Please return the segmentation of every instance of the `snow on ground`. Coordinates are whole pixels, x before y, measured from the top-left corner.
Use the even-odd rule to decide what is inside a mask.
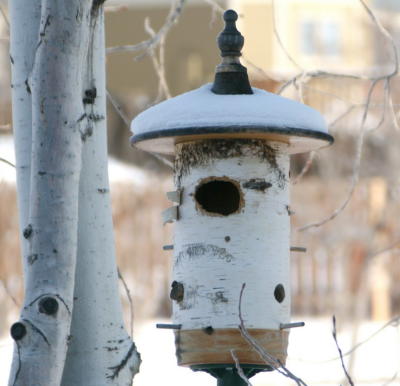
[[[337,358],[338,354],[331,332],[331,320],[326,318],[306,319],[306,327],[293,329],[290,336],[288,368],[310,386],[322,386],[346,384],[340,362]],[[143,360],[140,373],[135,377],[134,386],[152,386],[156,385],[175,386],[195,386],[216,385],[216,381],[210,376],[204,373],[195,373],[190,370],[176,366],[173,332],[166,330],[160,330],[155,328],[155,322],[165,322],[158,320],[137,327],[135,340]],[[400,368],[400,343],[398,326],[389,326],[356,351],[353,378],[356,385],[381,386],[386,384],[395,385],[400,385],[400,377],[396,375]],[[12,341],[8,338],[0,341],[0,385],[6,385],[8,371],[11,359]],[[294,385],[294,382],[286,379],[276,372],[258,374],[252,380],[253,386]],[[351,340],[352,330],[350,324],[340,329],[340,323],[338,329],[338,341],[344,353],[351,347]],[[361,327],[357,341],[363,340],[370,336],[381,327],[384,323],[372,322],[364,322]],[[348,364],[348,357],[345,357],[345,363]]]
[[[148,178],[148,174],[140,168],[134,166],[118,160],[112,157],[109,157],[109,164],[108,166],[110,183],[121,183],[121,182],[133,184],[136,186],[141,186],[147,183]],[[13,137],[9,135],[0,135],[0,158],[5,159],[15,165],[15,158]],[[2,182],[15,183],[16,178],[15,175],[15,168],[0,160],[0,183]]]
[[[15,160],[14,145],[12,136],[6,135],[8,136],[2,135],[0,138],[0,158],[12,163],[15,164]],[[15,168],[11,166],[7,163],[0,160],[0,183],[2,182],[15,183]]]

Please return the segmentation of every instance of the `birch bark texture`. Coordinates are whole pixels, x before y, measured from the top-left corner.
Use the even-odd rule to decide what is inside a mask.
[[[51,1],[47,0],[27,2],[11,1],[11,53],[13,81],[16,85],[13,96],[13,115],[16,126],[16,151],[19,194],[20,226],[24,228],[23,257],[25,264],[25,298],[19,321],[11,327],[11,334],[15,341],[14,357],[8,385],[80,385],[99,384],[130,385],[134,374],[138,370],[139,360],[135,346],[123,328],[121,310],[118,294],[109,197],[103,194],[108,188],[106,166],[105,123],[104,50],[102,1],[92,0]],[[113,354],[105,355],[106,345],[101,347],[102,354],[96,356],[95,344],[103,344],[102,339],[107,339]],[[93,270],[103,280],[104,289],[97,297],[94,276]],[[86,361],[90,366],[76,366],[75,356],[82,362]],[[99,128],[91,143],[86,139],[93,134],[93,128]],[[74,295],[81,301],[74,313]],[[103,251],[96,263],[93,257],[102,247]],[[94,246],[96,233],[101,241]],[[103,96],[96,102],[97,93]],[[88,335],[78,343],[86,331]],[[72,373],[82,371],[78,376]]]
[[[32,129],[32,97],[29,82],[38,37],[41,11],[41,0],[34,0],[27,2],[23,0],[14,0],[9,3],[9,9],[11,22],[10,51],[10,58],[12,70],[12,98],[13,130],[16,158],[19,224],[22,229],[28,226],[30,183],[31,169],[30,171],[31,157]],[[21,233],[21,240],[22,256],[28,256],[28,243]],[[26,259],[22,260],[24,272],[26,272]]]
[[[86,79],[86,90],[95,90],[96,96],[93,104],[89,103],[85,104],[86,126],[82,134],[83,143],[82,156],[82,165],[79,188],[78,247],[74,294],[74,304],[68,352],[62,382],[64,386],[75,385],[95,386],[102,385],[131,385],[133,376],[138,372],[140,361],[134,342],[125,330],[118,290],[118,278],[114,245],[107,163],[107,141],[105,75],[104,15],[100,10],[98,16],[92,20],[91,31],[92,36],[88,59],[88,73]]]
[[[286,144],[249,139],[190,141],[176,146],[176,188],[181,191],[181,202],[179,206],[179,218],[175,225],[174,246],[173,281],[171,295],[173,302],[173,323],[182,325],[176,333],[178,362],[182,365],[232,362],[230,349],[235,349],[241,363],[256,363],[260,361],[250,348],[245,348],[237,328],[239,323],[239,296],[243,282],[247,285],[242,305],[244,323],[249,331],[253,330],[264,339],[263,345],[283,362],[286,356],[287,333],[280,331],[280,324],[290,321],[289,240],[290,229],[288,208],[289,202],[288,184],[289,156]]]

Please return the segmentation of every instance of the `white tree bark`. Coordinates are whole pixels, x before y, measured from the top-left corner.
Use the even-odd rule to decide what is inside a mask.
[[[29,266],[26,270],[25,285],[25,299],[19,322],[14,324],[11,331],[17,346],[16,357],[13,363],[10,381],[10,385],[60,385],[66,351],[71,317],[77,241],[78,207],[78,188],[81,160],[80,117],[82,113],[83,70],[89,29],[86,21],[90,14],[90,1],[83,3],[76,1],[64,2],[42,1],[39,38],[35,46],[35,50],[30,88],[32,95],[32,148],[29,223],[32,229],[29,239],[29,253],[27,260]]]
[[[39,29],[41,6],[41,0],[34,0],[27,2],[24,0],[14,0],[9,3],[10,18],[11,22],[10,57],[12,72],[13,129],[16,159],[19,223],[21,229],[26,229],[26,236],[30,233],[30,228],[25,228],[28,227],[30,184],[30,179],[31,171],[30,167],[31,159],[32,125],[32,107],[31,90],[29,84],[29,79],[33,65],[33,60],[36,49],[37,39]],[[25,258],[28,254],[28,243],[21,233],[21,244],[22,254]],[[23,259],[23,266],[25,272],[26,264],[26,259]]]
[[[75,280],[74,303],[69,347],[63,376],[62,385],[67,386],[131,385],[133,376],[138,370],[140,360],[134,344],[124,328],[121,305],[117,285],[118,281],[114,245],[107,166],[106,114],[104,28],[102,9],[91,26],[92,37],[88,60],[93,64],[89,69],[93,71],[87,75],[87,89],[96,90],[96,96],[93,104],[89,103],[85,105],[85,120],[86,126],[82,134],[83,144],[79,199],[78,252]]]
[[[17,344],[8,385],[131,385],[134,374],[139,370],[140,357],[134,344],[124,328],[118,290],[107,169],[105,76],[103,0],[72,0],[67,2],[46,0],[28,2],[16,0],[11,3],[11,59],[13,63],[13,108],[17,161],[20,223],[24,236],[23,246],[25,285],[25,301],[19,321],[12,326],[11,333]]]
[[[66,356],[73,305],[75,267],[78,244],[78,202],[82,144],[87,128],[84,112],[84,105],[92,104],[95,96],[87,86],[93,75],[93,59],[90,49],[93,29],[102,1],[50,1],[42,0],[40,28],[34,22],[38,8],[33,6],[23,10],[26,4],[16,3],[12,12],[14,60],[19,64],[13,70],[13,79],[18,87],[14,101],[14,116],[18,126],[26,128],[21,134],[26,140],[16,137],[17,154],[26,153],[26,159],[19,158],[23,173],[19,173],[21,192],[21,224],[26,226],[26,214],[29,206],[29,224],[25,233],[29,243],[28,252],[24,256],[27,262],[25,272],[25,301],[20,320],[12,326],[11,333],[16,342],[16,347],[9,385],[60,385]],[[29,127],[32,127],[32,151],[30,176],[31,184],[27,184],[30,153]],[[28,96],[22,94],[22,84],[25,84],[25,92],[32,95],[31,104],[27,97],[25,108],[16,99]],[[123,340],[126,345],[120,344],[122,350],[127,346],[132,347],[130,340],[122,333],[112,335]],[[120,354],[122,363],[131,350],[127,349],[125,354]],[[23,58],[23,45],[27,50],[27,59]],[[32,67],[31,80],[25,81]],[[110,362],[109,367],[122,364]],[[21,145],[26,145],[23,150],[18,150]],[[105,275],[113,273],[111,268]],[[105,242],[112,243],[112,238]],[[116,276],[114,267],[114,281]]]

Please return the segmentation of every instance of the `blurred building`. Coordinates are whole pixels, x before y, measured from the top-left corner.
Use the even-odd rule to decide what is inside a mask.
[[[241,14],[240,27],[246,39],[244,54],[246,58],[257,66],[277,76],[286,77],[290,76],[302,69],[309,71],[317,69],[335,72],[343,72],[361,74],[371,70],[374,65],[374,47],[371,43],[373,34],[371,26],[364,10],[358,1],[340,0],[285,0],[275,1],[275,10],[271,0],[232,0],[231,5]],[[282,48],[274,32],[274,18],[277,33],[286,52]],[[257,71],[252,70],[252,75],[257,78]]]

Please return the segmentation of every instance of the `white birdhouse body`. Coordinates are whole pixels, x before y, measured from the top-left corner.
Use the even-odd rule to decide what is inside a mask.
[[[260,140],[208,140],[177,145],[175,178],[177,187],[181,192],[181,203],[179,207],[179,218],[175,226],[173,282],[183,290],[181,296],[173,301],[173,324],[181,324],[179,349],[182,345],[181,364],[204,363],[206,351],[194,356],[192,344],[200,344],[197,330],[211,332],[219,336],[229,336],[232,328],[236,330],[239,324],[239,297],[242,285],[247,284],[242,301],[242,315],[247,328],[261,330],[267,335],[272,333],[274,345],[267,348],[283,361],[286,355],[286,335],[280,331],[280,324],[290,322],[289,245],[290,234],[288,179],[289,159],[287,145],[277,142],[267,142]],[[225,355],[212,355],[214,364],[228,355],[230,348],[220,343],[220,350]],[[249,362],[248,353],[242,353],[241,361]],[[263,362],[253,357],[252,362]],[[277,344],[278,337],[282,344]],[[215,344],[210,349],[215,351]]]
[[[285,144],[267,143],[257,140],[219,140],[177,145],[177,188],[181,190],[182,199],[179,208],[179,220],[175,224],[173,275],[173,280],[183,283],[185,294],[181,302],[174,302],[173,322],[182,325],[182,329],[200,329],[210,326],[214,328],[236,328],[240,322],[238,316],[238,300],[242,284],[247,283],[243,301],[243,310],[247,328],[279,329],[280,323],[288,323],[290,316],[290,302],[288,290],[282,302],[278,302],[273,295],[278,283],[289,289],[289,213],[288,174],[289,158]],[[198,160],[194,159],[192,164],[179,169],[180,160],[179,155],[183,152],[203,151],[204,147],[220,149],[224,144],[230,155],[219,154],[218,159],[212,156]],[[220,202],[220,197],[226,202]]]

